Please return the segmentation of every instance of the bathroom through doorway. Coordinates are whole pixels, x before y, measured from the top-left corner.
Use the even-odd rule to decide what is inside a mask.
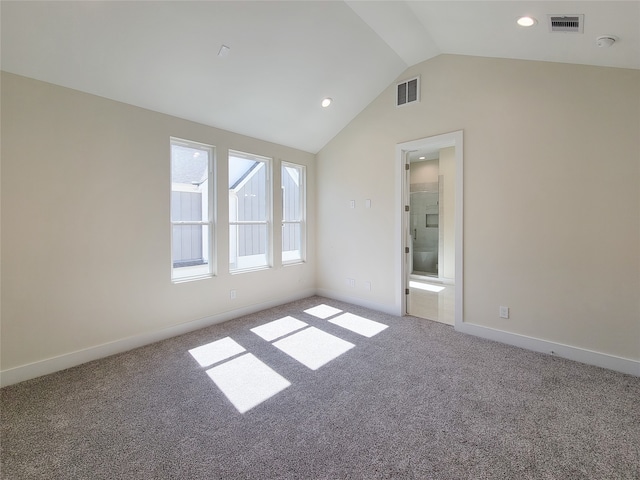
[[[402,157],[404,174],[403,191],[404,206],[403,225],[403,241],[405,253],[403,260],[404,313],[452,325],[456,323],[457,309],[461,310],[461,287],[458,283],[457,273],[462,261],[461,222],[461,192],[456,192],[461,180],[462,148],[462,132],[447,134],[407,143],[398,146]],[[460,302],[456,296],[460,291]]]

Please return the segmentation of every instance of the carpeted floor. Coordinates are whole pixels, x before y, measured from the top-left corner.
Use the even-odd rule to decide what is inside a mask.
[[[570,479],[640,479],[640,378],[523,350],[458,333],[448,326],[411,317],[399,318],[325,298],[312,297],[7,388],[1,390],[2,478],[11,479]],[[305,323],[292,333],[273,332],[267,341],[250,329],[289,316]],[[377,331],[357,333],[332,322],[344,311],[358,316],[349,318],[357,328],[378,327]],[[323,319],[303,311],[322,303],[343,311]],[[223,339],[201,357],[188,351]],[[248,370],[229,375],[228,369],[250,359]],[[272,378],[279,388],[261,384],[262,379]],[[327,362],[327,355],[335,346],[339,355]],[[262,402],[243,399],[242,395],[261,399],[274,394]],[[311,342],[296,350],[296,340]],[[224,345],[234,347],[225,354]]]

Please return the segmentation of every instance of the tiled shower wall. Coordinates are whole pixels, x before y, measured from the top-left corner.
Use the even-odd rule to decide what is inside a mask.
[[[413,272],[419,272],[438,275],[439,227],[439,199],[438,182],[410,184],[410,222],[413,239]]]

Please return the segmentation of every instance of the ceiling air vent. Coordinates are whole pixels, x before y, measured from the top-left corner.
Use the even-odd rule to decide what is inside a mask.
[[[584,21],[584,14],[579,14],[575,15],[548,15],[550,30],[552,32],[575,33],[583,33]]]
[[[415,78],[407,80],[397,84],[396,106],[402,106],[410,103],[419,101],[420,95],[420,86],[419,77],[415,77]]]

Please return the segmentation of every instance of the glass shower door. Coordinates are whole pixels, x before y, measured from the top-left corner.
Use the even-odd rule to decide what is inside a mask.
[[[412,274],[426,276],[438,276],[439,227],[439,196],[436,182],[435,188],[424,189],[425,191],[410,192],[410,221],[412,237],[412,255],[413,265]]]

